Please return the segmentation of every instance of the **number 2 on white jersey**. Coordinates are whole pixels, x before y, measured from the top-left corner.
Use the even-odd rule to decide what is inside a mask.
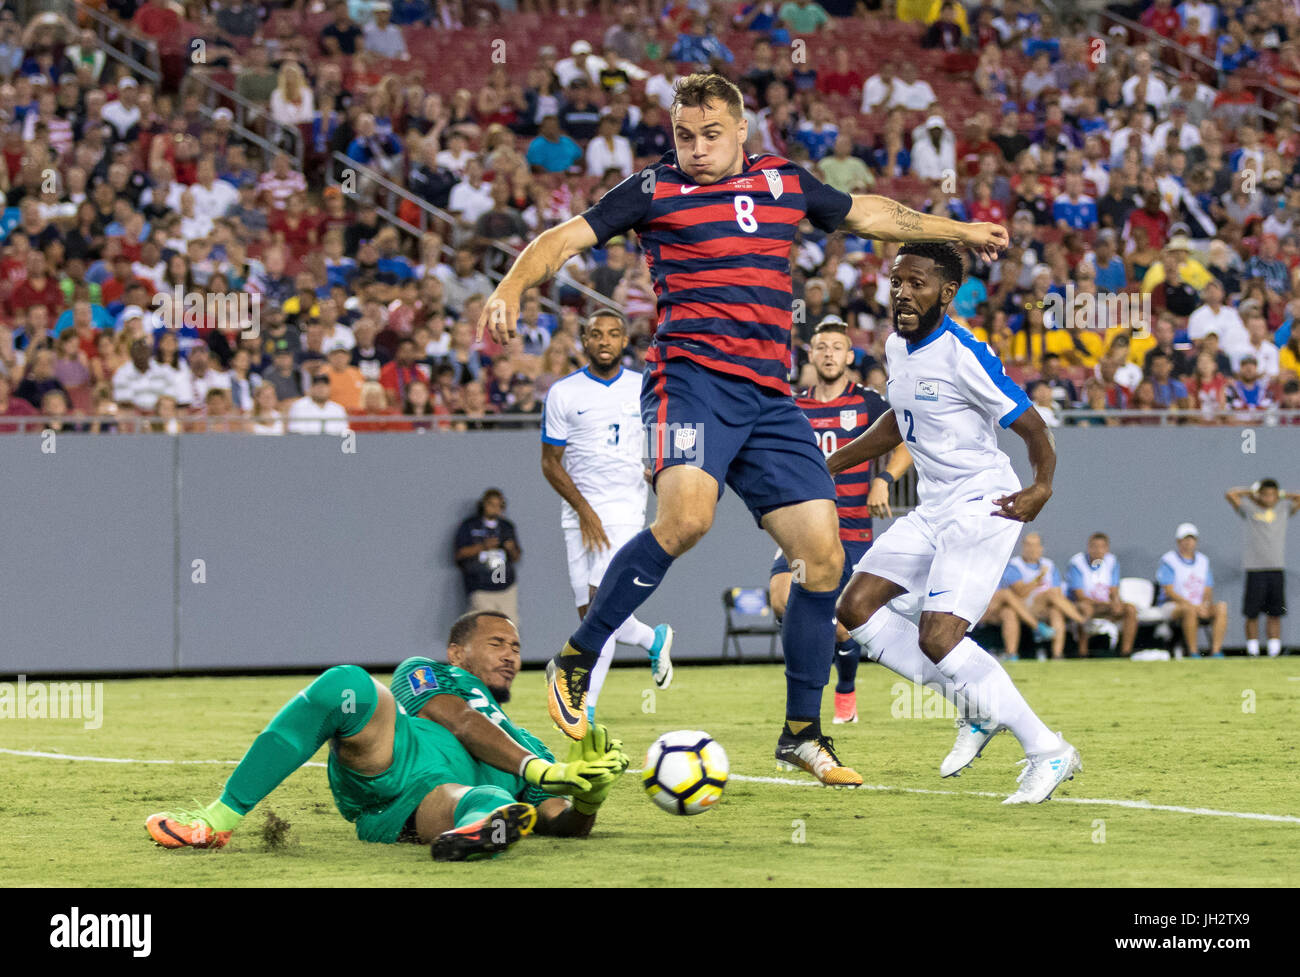
[[[733,201],[738,225],[748,233],[752,233],[758,229],[758,222],[753,215],[754,201],[750,195],[739,195]]]

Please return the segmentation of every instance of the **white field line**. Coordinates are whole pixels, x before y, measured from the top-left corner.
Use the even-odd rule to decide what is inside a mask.
[[[1109,806],[1131,809],[1262,821],[1300,824],[1300,816],[1228,811],[1206,808],[1156,804],[1138,800],[1083,798],[1059,796],[1053,798],[1054,803]],[[239,761],[227,760],[185,760],[114,758],[68,755],[50,752],[14,750],[0,747],[0,754],[81,762],[165,765],[236,765]],[[932,795],[971,796],[1003,799],[1010,795],[981,791],[963,791],[899,787],[884,785],[864,785],[856,790]],[[819,787],[815,781],[775,777],[762,777],[731,774],[728,779],[739,782],[799,787]],[[309,762],[304,766],[325,767],[322,763]],[[641,770],[628,770],[637,775]]]

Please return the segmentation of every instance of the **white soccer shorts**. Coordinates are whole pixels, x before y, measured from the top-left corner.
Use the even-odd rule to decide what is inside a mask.
[[[599,586],[612,558],[620,548],[643,529],[643,525],[611,525],[607,523],[602,526],[611,546],[599,551],[589,551],[584,546],[579,528],[565,528],[564,532],[570,580],[577,608],[586,605],[591,601],[589,586]]]
[[[991,500],[1005,493],[993,492],[976,500],[964,501],[933,514],[916,509],[897,521],[878,537],[853,570],[887,578],[905,589],[921,610],[951,613],[975,625],[983,616],[1012,555],[1024,524],[989,514],[995,509]]]

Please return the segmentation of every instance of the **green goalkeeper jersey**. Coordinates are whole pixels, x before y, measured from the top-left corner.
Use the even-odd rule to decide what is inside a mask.
[[[411,657],[402,662],[395,671],[389,686],[397,702],[409,716],[417,716],[427,701],[437,695],[450,694],[457,696],[500,728],[523,748],[548,761],[554,761],[554,756],[540,740],[523,728],[515,725],[503,711],[492,693],[480,679],[465,670],[424,657]],[[539,791],[539,798],[552,796]]]

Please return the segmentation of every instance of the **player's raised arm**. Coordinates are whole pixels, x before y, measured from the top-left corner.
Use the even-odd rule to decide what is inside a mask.
[[[1010,244],[1007,232],[1001,225],[984,222],[967,223],[936,215],[920,213],[884,196],[867,194],[854,194],[849,212],[841,225],[844,229],[861,236],[889,242],[938,241],[952,242],[974,250],[985,260],[994,260],[999,252]]]
[[[1000,507],[991,514],[1022,522],[1030,522],[1036,517],[1053,493],[1052,485],[1056,463],[1054,440],[1042,417],[1034,410],[1026,410],[1008,426],[1026,442],[1030,462],[1034,473],[1034,481],[1031,485],[1012,494],[994,500],[994,504]]]
[[[578,215],[542,233],[526,247],[485,303],[477,325],[476,340],[481,339],[485,328],[489,329],[494,340],[503,344],[516,337],[520,302],[523,292],[552,278],[569,259],[597,244],[597,236],[584,216]]]
[[[830,473],[834,475],[867,462],[893,449],[903,442],[894,412],[891,408],[881,415],[868,430],[848,444],[831,454],[827,460]]]

